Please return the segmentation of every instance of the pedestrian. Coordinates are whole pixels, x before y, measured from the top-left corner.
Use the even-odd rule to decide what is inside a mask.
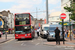
[[[72,37],[72,29],[71,32],[69,28],[68,35],[68,39],[70,36],[70,32]]]
[[[66,39],[67,37],[67,33],[65,32],[67,32],[65,28],[64,29],[64,35]]]
[[[57,26],[55,30],[54,29],[55,33],[56,42],[56,46],[58,43],[60,46],[60,31]]]
[[[0,39],[1,37],[2,32],[0,30]]]
[[[68,36],[68,30],[66,32],[67,34],[67,38]]]
[[[67,37],[67,33],[65,31],[65,40]]]
[[[37,35],[39,38],[39,27],[37,30]]]
[[[75,28],[72,32],[73,33],[73,37],[75,40]]]

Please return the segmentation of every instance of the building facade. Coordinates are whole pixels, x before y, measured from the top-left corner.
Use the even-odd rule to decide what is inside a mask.
[[[65,24],[66,22],[65,28],[68,29],[69,29],[69,20],[70,18],[71,25],[71,29],[74,29],[75,27],[75,21],[71,20],[69,15],[70,13],[71,12],[67,12],[64,8],[66,6],[70,7],[71,2],[70,1],[70,0],[61,0],[61,12],[66,14],[67,16],[65,20],[64,18]],[[72,0],[73,1],[75,0]]]
[[[42,24],[44,24],[44,20],[43,19],[37,20],[39,19],[34,19],[35,23],[35,28],[41,27]]]
[[[10,13],[9,9],[8,11],[3,10],[3,11],[0,12],[0,14],[2,14],[4,16],[8,17],[8,13]]]
[[[67,16],[65,20],[63,21],[68,22],[69,22],[69,12],[67,12],[64,8],[65,6],[69,6],[70,8],[70,1],[68,0],[61,0],[61,12],[66,14]]]
[[[61,12],[54,12],[50,14],[49,17],[49,24],[60,24],[58,23],[62,20],[60,20],[60,16]]]
[[[7,20],[8,24],[7,22],[9,29],[11,28],[14,28],[14,15],[11,13],[12,14],[8,13],[8,22]]]
[[[8,28],[10,30],[14,28],[14,17],[13,12],[12,14],[9,10],[7,11],[3,10],[5,11],[0,12],[0,16],[2,16],[2,17],[5,21]]]
[[[0,18],[0,29],[3,28],[4,28],[4,21],[1,15]]]

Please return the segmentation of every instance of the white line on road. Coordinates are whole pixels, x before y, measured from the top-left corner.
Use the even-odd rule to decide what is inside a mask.
[[[22,43],[21,46],[26,46],[26,44]]]
[[[34,45],[39,45],[41,43],[38,43]]]
[[[23,43],[20,45],[23,46],[25,44]]]

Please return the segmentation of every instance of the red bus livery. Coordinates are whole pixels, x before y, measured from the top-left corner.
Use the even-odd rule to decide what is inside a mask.
[[[34,27],[34,21],[33,23],[34,20],[30,13],[23,13],[19,14],[15,14],[14,22],[15,26],[15,39],[20,39],[31,38],[31,39],[35,36]]]

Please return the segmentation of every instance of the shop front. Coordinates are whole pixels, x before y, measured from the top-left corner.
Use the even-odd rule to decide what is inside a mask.
[[[13,34],[14,30],[14,28],[9,28],[8,31],[9,29],[9,34]]]
[[[75,28],[75,21],[71,22],[74,30]]]
[[[68,30],[70,29],[70,26],[71,25],[71,29],[73,29],[72,22],[70,25],[69,23],[70,22],[64,22],[64,28]],[[59,22],[60,25],[62,25],[62,22]]]

